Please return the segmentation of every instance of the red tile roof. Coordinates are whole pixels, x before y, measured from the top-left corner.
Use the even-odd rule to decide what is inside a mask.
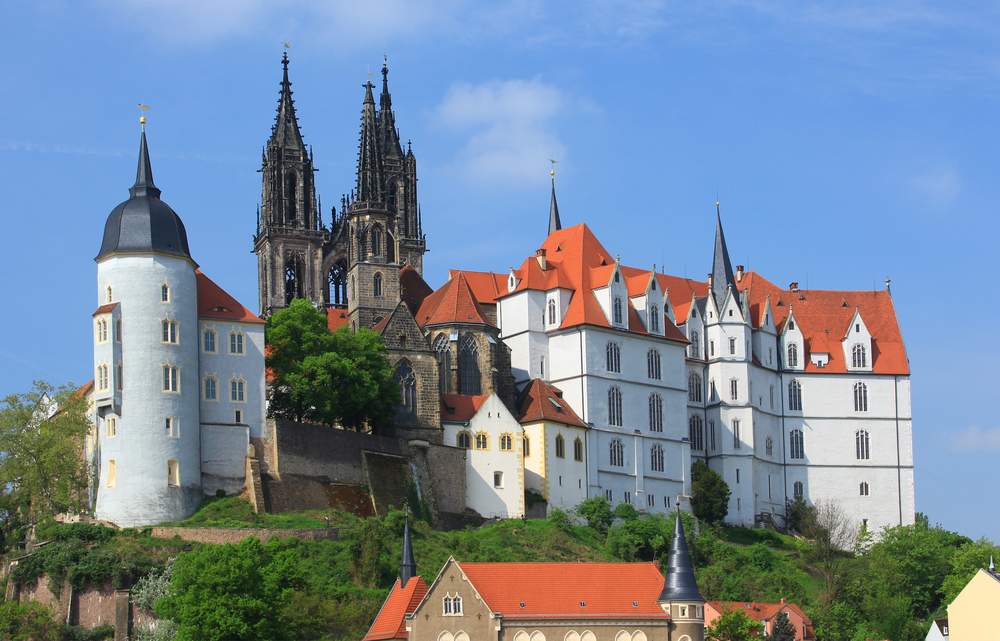
[[[93,390],[94,386],[94,379],[92,379],[78,388],[72,393],[71,397],[75,399],[85,397]]]
[[[368,631],[362,641],[378,641],[392,639],[407,639],[408,635],[406,628],[406,615],[414,611],[428,591],[428,586],[421,577],[417,576],[409,580],[405,587],[400,587],[400,580],[397,579],[391,591]]]
[[[787,602],[720,601],[712,600],[706,603],[721,614],[727,612],[737,610],[743,611],[749,617],[758,621],[770,620],[782,610],[794,611],[808,625],[812,624],[811,620],[796,604]]]
[[[441,415],[442,421],[459,421],[464,422],[470,420],[478,411],[489,395],[441,394]]]
[[[459,563],[459,567],[492,611],[502,614],[505,619],[529,618],[576,619],[669,619],[657,602],[665,581],[656,563]]]
[[[333,332],[349,324],[349,320],[346,308],[331,307],[326,309],[327,322],[327,326],[330,331]]]
[[[422,326],[461,323],[479,324],[492,326],[479,306],[473,293],[465,272],[457,272],[457,275],[432,294],[425,298],[418,311],[416,317],[418,324]]]
[[[199,318],[205,318],[255,324],[265,324],[264,320],[245,307],[208,277],[200,270],[196,270],[198,311]]]
[[[118,307],[119,303],[115,302],[114,303],[110,303],[99,306],[93,313],[92,316],[95,316],[109,313]]]
[[[506,294],[507,290],[507,275],[493,272],[482,272],[451,269],[449,273],[449,279],[455,279],[459,273],[463,274],[471,289],[476,301],[480,304],[496,304],[497,298]]]
[[[569,403],[562,399],[562,392],[554,386],[540,379],[533,379],[523,393],[519,406],[519,423],[527,423],[541,421],[550,421],[573,426],[588,427],[573,410]]]

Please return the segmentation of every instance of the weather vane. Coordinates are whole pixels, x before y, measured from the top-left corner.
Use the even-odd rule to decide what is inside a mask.
[[[148,105],[143,103],[139,103],[138,106],[141,112],[139,120],[142,129],[144,130],[147,119],[146,120],[145,112],[152,108]]]
[[[551,166],[550,169],[549,173],[550,177],[554,178],[556,174],[556,165],[558,161],[550,158],[549,161]]]
[[[291,48],[292,44],[288,41],[286,40],[282,42],[283,48],[286,51]]]

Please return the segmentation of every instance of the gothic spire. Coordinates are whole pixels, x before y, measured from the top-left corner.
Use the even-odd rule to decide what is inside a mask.
[[[135,184],[129,190],[132,197],[148,196],[158,198],[162,192],[155,185],[153,181],[153,174],[150,161],[144,125],[141,132],[140,146]]]
[[[717,218],[717,223],[713,258],[711,292],[717,304],[721,306],[725,298],[727,288],[731,287],[738,303],[739,298],[721,221],[720,203],[716,200]]]
[[[693,565],[691,561],[680,515],[680,510],[678,506],[675,518],[675,529],[669,557],[667,575],[664,586],[659,599],[660,603],[676,601],[705,601],[699,591],[696,583]]]
[[[291,146],[304,147],[295,110],[288,70],[289,60],[285,51],[282,58],[283,75],[275,123],[272,129],[271,141],[283,146],[287,145]]]
[[[382,78],[382,90],[380,95],[378,121],[380,136],[381,149],[386,155],[399,157],[403,155],[396,127],[391,98],[388,87],[388,70],[386,57],[381,70]]]
[[[364,84],[365,92],[362,114],[357,166],[356,192],[355,199],[360,202],[379,203],[383,202],[382,185],[382,159],[380,151],[375,105],[372,89],[374,85],[369,81]]]
[[[550,207],[548,227],[548,234],[550,235],[554,232],[562,229],[556,196],[555,187],[555,172],[550,170],[551,184],[551,188]]]
[[[407,517],[404,523],[404,532],[402,558],[400,569],[400,587],[405,588],[409,580],[416,575],[416,565],[413,553],[411,533],[409,523]]]

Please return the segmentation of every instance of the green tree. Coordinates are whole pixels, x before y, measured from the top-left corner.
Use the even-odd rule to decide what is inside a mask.
[[[75,513],[84,510],[87,504],[88,467],[83,450],[86,435],[92,426],[87,415],[87,401],[69,386],[55,388],[45,382],[36,382],[32,390],[25,393],[11,395],[0,401],[0,452],[5,453],[0,460],[0,529],[6,544],[12,534],[18,534],[21,527],[52,515],[65,512]]]
[[[807,503],[802,497],[798,497],[793,501],[786,501],[786,515],[785,526],[788,531],[795,533],[802,533],[812,527],[815,521],[815,508]]]
[[[272,414],[300,421],[308,421],[357,429],[367,426],[377,429],[390,424],[399,399],[399,389],[393,378],[393,370],[386,360],[384,346],[380,336],[364,327],[355,332],[345,327],[331,333],[327,328],[325,315],[306,300],[296,299],[289,306],[270,317],[266,330],[268,349],[267,364],[273,378],[271,391],[270,406]]]
[[[717,524],[722,522],[728,511],[728,503],[731,493],[728,486],[719,474],[712,470],[702,461],[697,461],[692,467],[692,496],[691,500],[692,510],[696,517],[709,523]]]
[[[661,515],[643,515],[624,520],[611,528],[608,533],[607,542],[607,549],[615,558],[625,561],[651,561],[661,558],[666,558],[669,551],[669,546],[673,533],[673,523]]]
[[[979,569],[986,569],[991,558],[1000,563],[1000,548],[987,539],[979,539],[979,540],[961,545],[951,557],[948,573],[941,585],[941,599],[940,608],[949,605],[973,577]]]
[[[590,527],[596,531],[602,533],[606,533],[611,525],[614,517],[610,504],[604,496],[596,496],[587,499],[580,503],[575,510],[578,515],[585,519]]]
[[[758,638],[761,627],[760,624],[751,619],[741,610],[732,610],[724,613],[705,629],[705,638],[709,641],[752,641]]]
[[[0,602],[0,638],[9,641],[61,641],[61,626],[53,621],[50,611],[39,603],[31,602],[21,604],[15,601]]]
[[[768,641],[795,641],[796,635],[795,628],[789,620],[787,613],[783,611],[777,614],[772,622],[770,635],[767,637]]]

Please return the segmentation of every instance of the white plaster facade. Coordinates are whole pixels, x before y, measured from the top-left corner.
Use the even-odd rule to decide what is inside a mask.
[[[573,509],[587,498],[587,432],[585,428],[547,420],[542,420],[523,424],[528,450],[524,456],[525,482],[526,489],[534,490],[546,499],[548,508]]]

